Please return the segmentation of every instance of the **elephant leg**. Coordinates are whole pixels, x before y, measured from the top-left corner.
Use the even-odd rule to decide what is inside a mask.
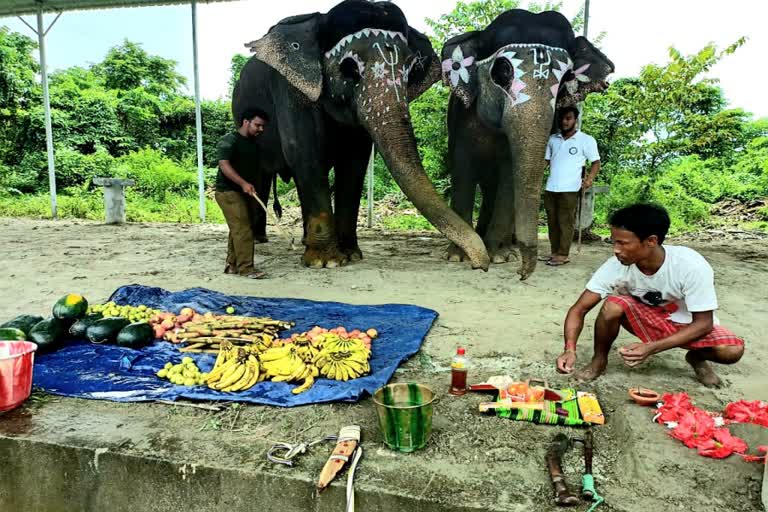
[[[319,113],[309,108],[301,109],[301,99],[295,99],[283,108],[277,110],[278,122],[283,155],[295,180],[301,204],[304,229],[304,240],[305,250],[302,260],[304,265],[312,268],[337,267],[347,262],[347,257],[339,250],[334,217],[332,210],[328,174],[330,167],[323,149],[327,139],[327,127]]]
[[[473,215],[475,195],[477,187],[477,183],[476,178],[473,174],[472,166],[465,162],[457,163],[452,166],[451,183],[451,207],[465,222],[471,226],[473,225]],[[455,244],[451,243],[447,250],[446,256],[449,261],[469,261],[464,251]]]
[[[336,231],[340,250],[352,261],[360,261],[363,256],[358,244],[357,229],[360,201],[371,151],[372,143],[370,136],[363,129],[349,132],[343,132],[339,135],[344,142],[344,146],[337,149],[334,166],[335,174],[334,192]]]
[[[512,199],[514,195],[514,177],[509,160],[499,163],[496,184],[495,196],[488,226],[483,238],[493,263],[506,263],[515,257],[514,248],[509,242],[509,235],[511,227],[514,223],[514,203]],[[494,193],[490,189],[488,193]]]
[[[496,201],[495,192],[498,186],[497,179],[497,173],[490,172],[480,180],[480,189],[482,198],[481,203],[476,230],[481,237],[485,237],[487,233]]]

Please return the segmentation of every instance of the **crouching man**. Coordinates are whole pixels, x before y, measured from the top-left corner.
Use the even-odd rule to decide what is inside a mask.
[[[721,382],[709,363],[732,364],[740,360],[744,352],[744,341],[719,323],[713,312],[718,308],[712,268],[700,254],[687,247],[662,245],[671,222],[666,210],[658,206],[637,204],[615,211],[609,218],[614,256],[604,263],[594,274],[576,303],[569,309],[564,326],[565,345],[563,354],[556,361],[557,371],[572,374],[576,360],[576,344],[583,327],[586,314],[605,299],[594,326],[594,353],[589,364],[574,373],[574,377],[582,381],[594,380],[605,372],[610,349],[622,326],[642,341],[622,348],[619,353],[629,367],[637,366],[651,356],[675,348],[687,349],[686,360],[694,369],[697,379],[706,386],[719,386]]]

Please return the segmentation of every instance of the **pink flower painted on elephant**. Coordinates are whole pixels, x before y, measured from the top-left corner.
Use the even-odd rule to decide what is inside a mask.
[[[449,73],[450,80],[453,88],[459,85],[459,79],[468,84],[470,78],[468,69],[467,68],[473,64],[475,60],[473,56],[464,57],[463,51],[459,45],[453,51],[451,58],[447,59],[442,62],[442,69],[444,73]]]

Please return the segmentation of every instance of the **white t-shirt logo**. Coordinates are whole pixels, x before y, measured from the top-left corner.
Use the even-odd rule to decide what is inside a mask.
[[[569,150],[569,154],[574,155],[576,155],[578,153],[578,149],[575,147],[571,147]]]

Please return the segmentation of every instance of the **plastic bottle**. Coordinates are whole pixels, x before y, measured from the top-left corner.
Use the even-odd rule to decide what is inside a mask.
[[[465,355],[465,348],[459,347],[456,352],[451,364],[451,385],[449,393],[453,395],[464,395],[467,391],[467,375],[468,359]]]

